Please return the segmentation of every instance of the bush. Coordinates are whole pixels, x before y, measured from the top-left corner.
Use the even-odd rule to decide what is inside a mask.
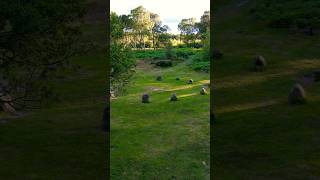
[[[193,44],[193,47],[197,49],[202,48],[203,48],[203,46],[202,42],[197,42]]]
[[[134,53],[134,58],[139,59],[164,59],[166,58],[165,51],[162,49],[159,49],[155,50],[137,50],[133,51]]]
[[[117,95],[118,95],[124,92],[124,89],[125,85],[129,83],[129,79],[130,79],[133,73],[132,69],[135,65],[135,61],[133,60],[131,51],[129,48],[125,48],[122,44],[119,44],[115,43],[111,45],[110,56],[111,67],[112,67],[110,78],[111,87],[111,91],[112,91]]]
[[[171,60],[176,58],[176,55],[174,51],[173,52],[173,48],[172,43],[169,42],[166,46],[165,52],[166,56],[166,58]]]
[[[180,48],[187,48],[188,47],[187,44],[178,44],[177,47]]]
[[[191,68],[197,71],[200,71],[209,72],[210,66],[210,62],[208,61],[194,61],[196,62],[192,62],[190,65]]]
[[[172,61],[168,60],[161,60],[163,61],[159,61],[155,63],[157,66],[162,67],[171,67],[173,65]]]
[[[175,49],[176,55],[178,58],[187,59],[191,57],[189,56],[195,55],[195,51],[193,49],[189,48],[181,48],[179,49]]]
[[[183,51],[177,51],[176,53],[177,57],[180,57],[184,59],[188,59],[189,58],[189,54],[187,52]]]

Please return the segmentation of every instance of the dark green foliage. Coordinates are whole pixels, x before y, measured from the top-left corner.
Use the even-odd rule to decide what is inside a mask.
[[[124,88],[129,82],[130,77],[132,76],[133,72],[132,68],[135,66],[135,61],[133,60],[131,50],[122,44],[115,43],[111,45],[110,57],[111,67],[112,67],[111,71],[110,80],[111,86],[111,90],[114,91],[115,95],[118,95],[124,92]]]
[[[86,46],[82,47],[81,37],[81,18],[84,14],[84,1],[75,1],[71,0],[67,1],[60,0],[54,1],[47,0],[41,1],[25,1],[14,0],[10,1],[0,1],[0,34],[1,38],[0,49],[0,76],[5,77],[9,82],[7,88],[11,92],[6,92],[16,99],[15,105],[22,108],[28,105],[26,99],[33,104],[38,104],[45,97],[49,96],[51,91],[49,85],[49,81],[56,77],[60,70],[69,66],[69,58],[82,52],[86,52]]]
[[[112,41],[116,41],[122,38],[124,34],[123,29],[125,26],[123,22],[122,21],[121,17],[116,14],[117,13],[112,12],[110,15],[110,27],[111,31],[110,33],[112,34],[110,34],[112,38]]]
[[[176,47],[181,48],[187,48],[189,46],[186,44],[180,44]]]
[[[173,52],[173,47],[171,42],[170,42],[168,43],[167,44],[165,50],[166,58],[172,60],[176,58],[176,55],[174,51]]]
[[[204,40],[204,48],[198,53],[193,56],[192,57],[192,61],[190,64],[191,68],[192,68],[197,71],[200,71],[209,72],[210,68],[210,31],[207,31],[205,37],[206,37]]]
[[[258,18],[262,20],[266,21],[269,26],[277,28],[296,28],[300,29],[310,27],[315,27],[320,28],[320,1],[316,0],[289,0],[291,1],[283,0],[260,0],[256,2],[256,6],[251,10],[256,16]]]
[[[191,65],[190,63],[191,68],[192,68],[197,71],[200,71],[209,72],[210,66],[210,65],[209,61],[194,61]]]
[[[115,13],[111,13],[110,17],[111,35],[111,41],[112,39],[110,51],[111,73],[110,76],[111,89],[114,93],[115,95],[119,95],[125,91],[125,87],[129,82],[131,76],[132,76],[133,72],[132,68],[135,66],[135,62],[132,55],[131,51],[132,50],[119,40],[124,36],[123,29],[125,26],[125,21],[123,20],[124,16],[119,16]]]
[[[182,51],[176,51],[177,58],[178,57],[185,59],[188,59],[190,55],[188,52]]]
[[[139,59],[165,59],[165,53],[164,49],[157,49],[155,50],[136,50],[132,52],[134,52],[133,55],[134,53],[134,58]]]
[[[160,67],[169,67],[173,66],[173,64],[171,60],[159,60],[161,61],[157,61],[155,64]]]

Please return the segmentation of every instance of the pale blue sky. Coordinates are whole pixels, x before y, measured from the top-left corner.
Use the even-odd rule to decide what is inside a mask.
[[[164,25],[168,25],[172,31],[172,33],[178,33],[177,27],[181,19],[194,17],[199,21],[200,17],[206,10],[210,10],[210,0],[110,0],[110,9],[120,15],[123,14],[129,14],[131,10],[141,5],[150,11],[159,15]]]

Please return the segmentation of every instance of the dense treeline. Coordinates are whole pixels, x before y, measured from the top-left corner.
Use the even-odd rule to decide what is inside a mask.
[[[168,43],[172,43],[174,47],[175,46],[195,47],[198,48],[202,47],[202,41],[205,37],[206,32],[209,27],[210,21],[210,12],[206,10],[201,18],[200,22],[196,22],[196,18],[182,19],[178,26],[178,28],[181,33],[179,34],[173,34],[169,33],[170,28],[166,25],[163,25],[159,15],[151,12],[140,6],[130,11],[132,12],[127,15],[118,15],[112,11],[111,17],[116,23],[113,27],[117,29],[114,29],[113,36],[115,37],[120,35],[122,38],[118,40],[130,47],[135,48],[161,48],[165,47]]]

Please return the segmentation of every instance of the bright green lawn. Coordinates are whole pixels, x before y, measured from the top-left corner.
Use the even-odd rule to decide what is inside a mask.
[[[320,179],[320,173],[320,117],[320,82],[306,89],[308,101],[307,105],[289,106],[287,102],[287,96],[296,79],[304,73],[320,68],[320,36],[311,37],[290,34],[284,30],[269,29],[256,23],[247,12],[249,4],[238,6],[242,1],[232,1],[228,3],[215,5],[215,46],[224,52],[224,58],[214,62],[214,102],[217,118],[217,123],[214,128],[214,179],[221,180],[248,179],[252,180],[261,179],[265,180]],[[266,58],[268,65],[267,70],[261,73],[251,72],[253,57],[257,54],[261,54]]]
[[[209,95],[203,96],[199,94],[201,88],[203,84],[209,83],[209,74],[205,73],[198,73],[192,70],[183,62],[175,67],[163,69],[150,67],[147,62],[140,61],[135,75],[130,86],[129,85],[127,95],[111,100],[111,179],[115,180],[130,179],[144,180],[157,179],[161,180],[174,179],[198,179],[200,180],[209,179]],[[151,99],[151,104],[146,104],[141,103],[141,97],[144,92],[150,93]],[[170,102],[169,99],[172,93],[177,93],[180,100],[177,102]],[[163,82],[156,81],[156,75],[163,75]],[[191,77],[194,81],[194,84],[188,86],[187,82]],[[180,77],[181,81],[177,81],[176,77]]]

